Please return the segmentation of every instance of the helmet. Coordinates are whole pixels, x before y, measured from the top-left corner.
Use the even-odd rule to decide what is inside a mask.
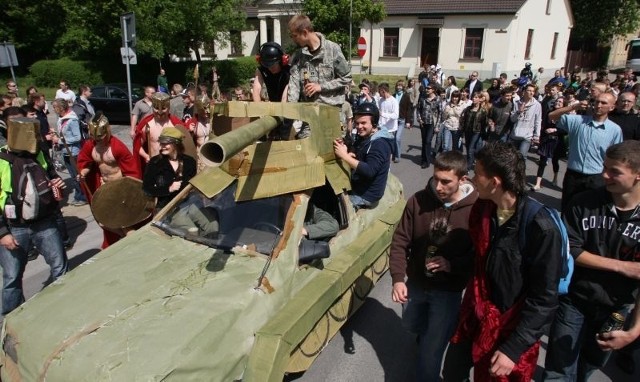
[[[276,63],[281,62],[284,52],[279,44],[275,42],[267,42],[261,46],[259,54],[259,60],[261,65],[267,68],[271,67]]]
[[[354,117],[361,115],[368,115],[372,117],[371,121],[373,126],[377,126],[379,118],[379,112],[378,108],[374,103],[364,102],[356,107],[354,113]]]
[[[526,62],[525,65],[525,67],[529,68],[533,65],[529,62]]]
[[[111,131],[109,122],[102,112],[98,112],[92,119],[88,126],[90,136],[97,141],[103,139],[103,138],[110,139]]]
[[[204,116],[204,115],[209,113],[210,111],[210,102],[209,98],[205,95],[201,95],[197,97],[196,98],[194,105],[194,113],[200,116]]]
[[[161,92],[155,92],[151,98],[152,102],[152,108],[160,110],[165,109],[169,109],[170,105],[170,97],[168,94]]]

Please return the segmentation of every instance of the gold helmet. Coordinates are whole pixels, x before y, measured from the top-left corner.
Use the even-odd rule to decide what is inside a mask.
[[[203,116],[210,113],[210,102],[209,98],[205,95],[201,95],[196,98],[194,105],[194,113],[198,115],[199,116]]]
[[[109,122],[105,115],[99,112],[93,117],[88,127],[91,138],[95,141],[99,141],[105,139],[110,139],[111,134],[111,130]]]
[[[28,152],[32,154],[37,154],[39,147],[39,141],[41,140],[40,129],[40,124],[38,120],[33,118],[19,117],[17,118],[9,119],[7,129],[7,145],[9,149],[14,152]]]
[[[163,92],[155,92],[151,98],[152,102],[152,107],[156,110],[161,111],[165,109],[169,110],[170,104],[170,96],[167,94]]]

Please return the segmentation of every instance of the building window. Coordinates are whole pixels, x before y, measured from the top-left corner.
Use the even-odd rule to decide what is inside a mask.
[[[399,28],[384,28],[384,40],[383,53],[383,57],[398,57],[399,47]]]
[[[551,13],[551,8],[552,0],[547,0],[546,3],[546,15],[550,15]]]
[[[552,45],[551,54],[551,59],[555,59],[556,57],[556,50],[559,33],[554,33],[553,41]]]
[[[533,29],[529,29],[528,31],[526,43],[525,52],[525,57],[523,57],[527,60],[531,59],[531,48],[534,30]]]
[[[484,28],[466,28],[465,40],[463,58],[466,59],[481,59],[482,53],[482,47],[484,31]]]
[[[242,43],[241,32],[239,31],[230,31],[230,55],[233,56],[242,56]]]

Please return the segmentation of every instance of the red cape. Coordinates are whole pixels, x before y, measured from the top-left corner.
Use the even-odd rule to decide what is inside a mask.
[[[146,137],[144,135],[144,126],[155,117],[153,114],[147,116],[140,121],[136,127],[135,131],[135,135],[133,139],[133,157],[140,174],[144,174],[144,170],[146,163],[139,154],[140,148],[144,148],[145,151],[147,151],[146,145],[142,145],[146,141]],[[174,126],[179,125],[184,125],[181,120],[176,117],[172,115],[169,115],[169,119]]]
[[[90,191],[91,195],[85,195],[90,203],[91,201],[91,196],[101,184],[101,177],[98,165],[93,159],[92,152],[95,146],[95,142],[89,138],[84,144],[78,156],[77,161],[78,169],[82,169],[89,168],[90,170],[85,179],[86,188]],[[110,143],[111,151],[124,176],[128,176],[138,179],[142,179],[142,175],[137,166],[131,153],[124,143],[114,136],[111,136]],[[104,237],[102,248],[105,248],[119,240],[121,237],[115,233],[103,229]]]
[[[469,223],[469,229],[476,253],[474,269],[474,273],[466,289],[460,310],[458,326],[451,342],[458,343],[468,340],[472,341],[472,355],[474,366],[474,381],[510,381],[527,382],[531,380],[537,364],[540,340],[524,352],[515,362],[515,366],[509,376],[503,377],[491,377],[489,373],[491,358],[500,345],[515,329],[521,318],[520,313],[522,309],[524,298],[520,298],[514,305],[502,313],[490,300],[490,294],[486,276],[486,257],[489,251],[491,240],[489,236],[492,216],[496,209],[494,202],[478,200],[474,205],[470,214]]]

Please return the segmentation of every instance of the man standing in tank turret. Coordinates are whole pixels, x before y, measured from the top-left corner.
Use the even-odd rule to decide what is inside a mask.
[[[294,15],[288,24],[291,39],[302,48],[293,55],[292,59],[288,92],[287,98],[289,102],[317,102],[339,107],[343,104],[345,97],[345,88],[351,84],[352,78],[350,66],[344,56],[339,45],[325,38],[323,34],[315,32],[310,19],[304,15]],[[299,139],[308,136],[308,127],[304,127],[298,134]]]
[[[287,93],[290,75],[290,67],[288,64],[288,57],[278,43],[274,42],[267,42],[261,46],[259,54],[257,58],[259,65],[255,73],[255,77],[252,86],[252,100],[255,102],[266,100],[273,102],[287,101]]]

